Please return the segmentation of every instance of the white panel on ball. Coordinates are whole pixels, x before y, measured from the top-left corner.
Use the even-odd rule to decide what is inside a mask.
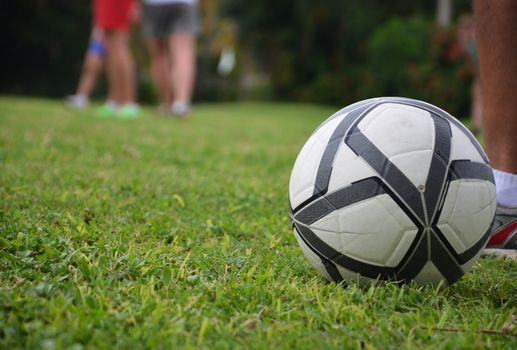
[[[412,230],[404,230],[401,236],[400,241],[396,246],[391,256],[386,261],[385,265],[391,267],[397,266],[401,261],[408,251],[416,236],[418,232],[417,228]]]
[[[471,259],[469,261],[462,265],[462,268],[465,273],[471,270],[475,263],[480,257],[483,253],[484,249],[480,249],[478,253]]]
[[[471,141],[459,128],[452,124],[450,124],[452,133],[452,141],[451,160],[459,160],[457,159],[476,161],[474,162],[485,163],[478,151],[472,145]]]
[[[412,151],[394,156],[388,159],[399,169],[402,170],[404,174],[411,182],[416,187],[427,184],[426,183],[433,154],[433,149],[428,150],[422,150]]]
[[[331,280],[333,280],[332,279],[328,273],[323,265],[321,260],[306,244],[300,237],[298,233],[294,229],[294,234],[298,243],[304,254],[309,261],[318,272],[323,275],[326,279]]]
[[[350,281],[354,281],[360,284],[366,284],[372,281],[374,281],[373,280],[367,277],[362,276],[359,274],[355,272],[349,270],[338,265],[336,265],[337,268],[340,274],[345,280]]]
[[[447,285],[447,281],[436,267],[431,261],[428,261],[424,266],[417,276],[413,279],[418,283],[425,284],[429,281],[435,281],[435,283],[443,282],[446,286]]]
[[[315,179],[320,161],[330,138],[335,129],[339,124],[345,115],[343,115],[332,120],[318,129],[316,133],[312,135],[302,149],[297,158],[293,169],[289,187],[289,191],[291,206],[295,208],[313,195]]]
[[[405,225],[401,226],[398,221],[404,221],[405,215],[388,195],[382,195],[359,202],[336,211],[339,225],[339,232],[320,229],[319,221],[310,226],[316,234],[326,243],[335,249],[355,259],[373,264],[382,265],[386,264],[389,259],[394,266],[401,260],[392,257],[395,250],[400,242],[405,230],[403,226],[411,226],[409,220],[406,216]],[[394,219],[392,212],[397,212],[398,220]],[[391,206],[390,211],[385,208]]]
[[[495,213],[495,197],[491,194],[495,193],[495,188],[490,190],[486,187],[493,186],[484,181],[478,181],[460,180],[452,183],[458,183],[459,187],[455,207],[448,224],[461,234],[459,235],[466,247],[470,247],[478,241],[486,232],[490,226],[491,221]]]
[[[356,181],[378,175],[370,167],[345,144],[343,142],[337,153],[334,162],[329,184],[328,191],[331,192],[346,186]]]
[[[450,242],[457,253],[461,253],[477,242],[487,231],[495,212],[495,186],[491,183],[481,180],[458,180],[450,183],[449,188],[438,223],[438,228],[446,224],[457,234],[457,239],[461,240],[463,246],[455,242],[456,238],[452,237]]]
[[[339,225],[338,216],[337,218],[338,212],[336,211],[330,213],[324,217],[315,222],[311,224],[311,228],[316,228],[322,231],[339,232],[341,232],[341,229]]]
[[[442,232],[455,251],[456,253],[460,254],[464,252],[469,248],[465,246],[465,245],[463,241],[458,232],[454,229],[447,223],[437,224],[438,229]]]
[[[391,161],[405,174],[416,187],[425,183],[430,167],[434,145],[434,124],[429,112],[415,107],[400,104],[386,103],[375,108],[360,122],[358,126],[368,139]]]

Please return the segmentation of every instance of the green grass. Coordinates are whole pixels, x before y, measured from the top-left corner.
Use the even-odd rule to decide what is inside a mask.
[[[303,256],[290,230],[287,200],[288,177],[297,153],[314,128],[335,110],[331,108],[307,105],[257,104],[196,105],[194,120],[187,122],[158,118],[147,111],[141,119],[127,122],[95,119],[92,112],[72,112],[57,102],[32,99],[0,98],[0,348],[87,349],[191,348],[210,349],[242,348],[265,349],[324,349],[333,348],[434,349],[517,348],[517,263],[507,260],[485,259],[449,290],[409,285],[360,288],[354,284],[347,287],[324,282]]]

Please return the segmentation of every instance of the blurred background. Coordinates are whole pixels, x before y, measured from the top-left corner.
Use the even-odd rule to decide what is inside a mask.
[[[458,36],[459,24],[472,10],[471,0],[433,0],[394,1],[371,0],[354,1],[334,0],[200,0],[202,27],[198,42],[195,102],[204,101],[266,100],[308,102],[342,106],[361,99],[384,95],[413,97],[433,103],[460,117],[468,117],[470,112],[471,86],[475,71]],[[89,0],[36,0],[4,1],[0,2],[1,49],[0,94],[27,95],[59,98],[74,92],[91,31],[91,4]],[[132,32],[132,47],[138,66],[138,94],[140,103],[151,103],[155,100],[148,64],[147,51],[142,43],[140,29],[137,25]],[[100,82],[93,95],[101,100],[105,96],[106,84]]]

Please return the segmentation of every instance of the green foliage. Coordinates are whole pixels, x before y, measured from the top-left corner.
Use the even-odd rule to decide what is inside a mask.
[[[66,93],[72,93],[75,89],[83,58],[90,33],[90,1],[38,0],[26,0],[22,1],[0,1],[0,27],[3,34],[0,38],[0,45],[2,49],[0,71],[0,91],[19,94],[31,94],[51,96],[62,96]]]
[[[369,42],[369,64],[372,83],[372,90],[378,93],[385,93],[390,96],[399,95],[405,96],[413,90],[411,84],[409,73],[410,67],[417,66],[428,59],[430,43],[428,23],[424,19],[415,17],[407,20],[396,18],[391,19],[384,25],[379,27],[373,34]]]
[[[376,96],[380,95],[403,96],[426,100],[439,106],[458,116],[467,116],[470,98],[469,93],[470,79],[464,74],[466,61],[459,59],[452,58],[450,52],[454,44],[454,33],[448,31],[438,30],[423,18],[413,17],[411,18],[394,18],[378,28],[372,35],[369,41],[369,58],[368,65],[370,69],[366,75],[366,79],[360,88],[364,94]]]
[[[468,64],[465,60],[450,58],[448,52],[455,39],[452,32],[443,32],[434,27],[435,2],[411,1],[316,1],[299,1],[295,2],[258,0],[252,3],[233,0],[226,0],[224,9],[240,24],[241,41],[249,47],[256,48],[253,53],[265,66],[271,77],[275,98],[302,101],[310,101],[343,106],[355,101],[376,96],[397,95],[422,99],[445,108],[454,115],[465,117],[469,115],[470,76],[464,73]],[[455,13],[459,14],[469,10],[470,4],[464,1],[455,1]]]
[[[353,284],[347,287],[324,282],[303,256],[290,230],[286,197],[289,176],[296,154],[315,127],[335,110],[311,105],[253,104],[197,105],[194,118],[185,123],[151,115],[147,109],[141,119],[129,122],[95,119],[91,111],[74,112],[50,101],[2,98],[0,108],[0,348],[83,349],[195,348],[200,349],[325,349],[332,348],[399,349],[516,349],[517,341],[515,330],[517,279],[517,262],[492,259],[481,260],[462,280],[447,290],[409,285],[360,288]]]

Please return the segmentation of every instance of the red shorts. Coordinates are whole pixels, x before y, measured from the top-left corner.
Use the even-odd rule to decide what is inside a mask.
[[[116,30],[127,31],[130,26],[130,13],[134,4],[134,0],[93,0],[93,17],[95,25],[96,26],[104,30]]]

